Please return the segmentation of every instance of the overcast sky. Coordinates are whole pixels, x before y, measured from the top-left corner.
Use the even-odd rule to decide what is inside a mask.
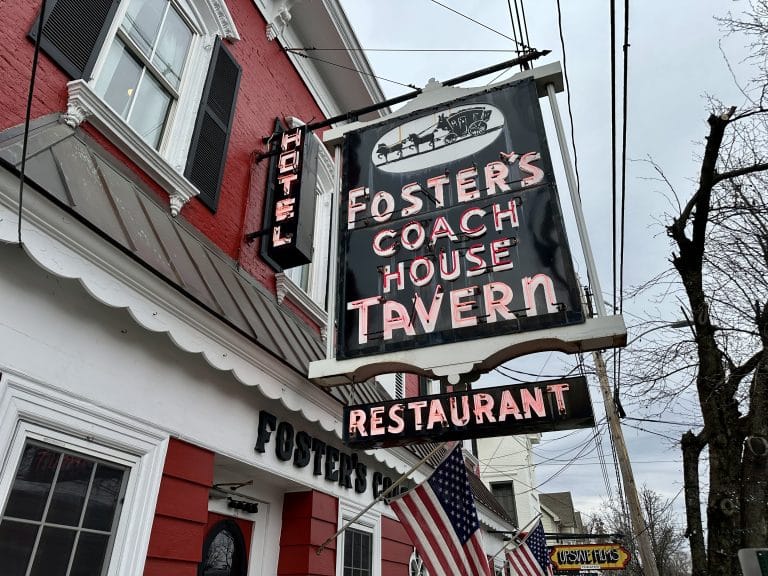
[[[714,95],[730,106],[744,103],[721,51],[720,42],[739,80],[749,79],[744,59],[748,53],[741,38],[725,38],[713,17],[747,9],[745,1],[717,0],[644,0],[630,3],[628,153],[625,264],[625,288],[643,283],[666,268],[671,250],[660,223],[670,210],[663,186],[657,182],[644,159],[651,157],[660,165],[681,196],[688,198],[693,190],[709,109],[705,94]],[[563,25],[583,206],[606,301],[612,301],[610,57],[609,1],[563,0]],[[514,53],[475,51],[513,49],[511,41],[463,18],[429,0],[341,0],[363,48],[437,49],[458,48],[473,52],[366,52],[375,74],[404,84],[425,85],[431,76],[441,81],[512,58]],[[564,471],[561,467],[579,451],[594,432],[590,430],[566,434],[546,434],[536,451],[539,461],[551,458],[536,469],[541,492],[572,491],[578,509],[595,511],[607,493],[593,442],[583,457]],[[670,499],[678,496],[683,482],[679,448],[664,437],[625,426],[624,430],[638,485],[647,484]],[[554,0],[526,0],[525,13],[532,47],[553,52],[536,64],[564,60],[558,35],[557,6]],[[440,0],[447,5],[507,35],[512,36],[507,0]],[[585,281],[585,271],[548,106],[542,102],[559,189],[577,271]],[[624,309],[630,340],[645,329],[632,327],[649,315],[671,321],[680,319],[678,302],[652,302],[645,299],[625,302]],[[510,368],[545,374],[562,374],[574,365],[574,358],[556,353],[510,361]],[[685,429],[678,426],[630,422],[658,434],[678,437]],[[404,93],[407,89],[397,84],[379,81],[388,98]],[[617,62],[621,67],[622,53],[623,15],[619,7]],[[632,417],[643,417],[654,410],[652,406],[625,406]],[[498,385],[510,381],[495,372],[480,379],[483,385]],[[599,392],[592,381],[591,391],[597,418],[603,417]],[[684,527],[682,496],[677,498],[674,507],[680,514],[678,524]],[[559,105],[568,127],[566,95],[559,95]],[[615,488],[613,465],[606,443],[609,471]],[[494,75],[471,83],[476,86],[490,82]]]

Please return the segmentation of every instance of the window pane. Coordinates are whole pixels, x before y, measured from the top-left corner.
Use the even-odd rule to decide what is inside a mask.
[[[170,9],[162,30],[155,55],[151,61],[168,82],[177,89],[179,87],[181,75],[192,36],[192,32],[174,9]]]
[[[67,571],[76,533],[74,530],[59,528],[45,527],[35,555],[31,576],[65,576]]]
[[[99,464],[95,474],[83,524],[85,528],[107,531],[111,531],[125,473],[123,470]]]
[[[128,7],[122,27],[139,48],[149,57],[158,34],[164,12],[167,6],[167,1],[155,0],[132,0]]]
[[[203,573],[206,576],[229,576],[232,570],[233,560],[235,549],[235,538],[226,529],[217,534],[213,541],[208,549],[207,555],[204,560]]]
[[[100,74],[96,84],[95,90],[121,117],[126,118],[142,72],[142,68],[127,50],[122,42],[116,40],[110,49],[103,69]]]
[[[45,520],[49,523],[77,526],[79,524],[84,501],[94,464],[90,461],[77,456],[66,454],[63,458],[48,513]]]
[[[4,516],[9,516],[33,520],[40,520],[42,516],[57,466],[60,454],[42,447],[28,444],[25,449],[13,484]]]
[[[133,109],[129,123],[147,143],[156,148],[160,140],[162,133],[171,99],[161,86],[149,73],[145,73],[140,85],[136,96],[137,102]]]
[[[2,561],[2,575],[7,576],[24,576],[34,544],[38,528],[36,525],[3,520],[0,524],[0,557]]]
[[[98,576],[101,572],[102,566],[104,562],[109,542],[109,536],[87,533],[81,533],[79,539],[71,571],[69,576]]]
[[[350,574],[354,576],[367,576],[371,574],[372,566],[372,535],[371,533],[349,528],[344,535],[344,557],[343,564],[345,575]]]

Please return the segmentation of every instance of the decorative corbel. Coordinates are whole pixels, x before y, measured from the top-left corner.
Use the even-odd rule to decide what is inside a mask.
[[[73,128],[77,128],[89,115],[89,111],[77,102],[70,101],[67,106],[67,111],[61,114],[61,119],[64,123]]]
[[[284,31],[292,17],[291,10],[296,1],[297,0],[284,0],[277,8],[273,17],[267,25],[266,31],[268,40],[271,41],[275,40]]]
[[[169,196],[170,208],[171,216],[175,218],[179,215],[182,208],[187,201],[178,194],[172,194]]]

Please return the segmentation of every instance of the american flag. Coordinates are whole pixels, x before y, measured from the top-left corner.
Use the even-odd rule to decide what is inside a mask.
[[[515,549],[507,552],[506,556],[517,576],[551,576],[553,572],[548,550],[546,544],[546,539],[541,521],[539,520],[534,528]]]
[[[415,546],[431,576],[492,576],[482,545],[478,518],[461,449],[459,443],[435,470],[429,479],[390,504]]]

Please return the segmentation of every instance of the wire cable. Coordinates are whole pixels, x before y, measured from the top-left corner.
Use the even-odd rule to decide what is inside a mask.
[[[530,49],[530,47],[525,45],[511,37],[493,28],[492,28],[481,22],[472,18],[469,16],[446,5],[441,3],[437,0],[430,0],[431,2],[440,6],[480,26],[505,38],[514,42],[519,46],[524,49]]]
[[[43,30],[43,25],[46,15],[47,0],[42,0],[41,9],[37,29],[37,35],[35,39],[35,45],[25,115],[25,119],[22,148],[22,153],[20,169],[19,184],[18,215],[17,232],[18,244],[22,245],[23,194],[26,177],[25,173],[32,106],[39,58],[40,47]]]
[[[520,4],[525,33],[525,37],[524,42],[529,46],[531,45],[530,38],[528,32],[528,28],[524,5],[524,0],[521,0]]]
[[[681,442],[681,438],[675,438],[638,426],[637,426],[624,422],[623,425],[643,432],[656,435],[674,442],[678,444]]]
[[[623,311],[624,262],[625,236],[626,190],[627,156],[628,110],[628,61],[629,39],[629,0],[625,0],[624,5],[624,26],[623,63],[623,106],[622,129],[622,148],[621,203],[621,240],[619,262],[620,260],[619,299],[619,314]]]
[[[616,121],[616,61],[615,48],[616,36],[615,13],[615,0],[610,0],[610,46],[611,88],[611,158],[612,162],[611,179],[612,201],[612,265],[613,287],[613,309],[615,314],[618,308],[618,296],[617,292],[618,286],[617,263],[617,199],[617,163],[616,150],[617,144]]]
[[[517,40],[517,36],[512,8],[511,0],[507,0],[507,4],[509,13],[511,27],[514,38],[514,42],[519,45],[519,43]]]
[[[352,52],[470,52],[493,53],[511,53],[509,52],[521,53],[519,49],[489,49],[467,48],[348,48],[332,48],[310,47],[293,47],[288,50],[297,51],[327,51],[331,52],[335,51]]]
[[[595,433],[595,441],[602,475],[608,497],[612,499],[613,494],[610,482],[610,477],[608,472],[607,463],[602,445],[602,437],[597,434],[598,429],[597,422],[594,427]],[[584,358],[581,352],[578,356],[577,366],[582,377],[586,379],[586,373],[584,365]]]
[[[515,11],[517,22],[518,32],[519,36],[521,39],[521,41],[525,42],[525,40],[523,34],[522,24],[518,6],[518,0],[515,0]]]
[[[356,68],[342,65],[337,63],[310,55],[303,52],[303,49],[297,48],[286,47],[285,51],[294,55],[324,63],[333,66],[358,73],[364,75],[412,89],[417,90],[418,88],[412,84],[407,84],[392,80],[375,74],[360,70]]]
[[[592,437],[590,437],[579,452],[557,471],[548,478],[528,490],[520,492],[521,495],[538,489],[545,484],[550,482],[558,477],[563,473],[577,460],[581,458],[592,443]]]
[[[563,73],[567,95],[567,107],[570,124],[571,140],[574,158],[574,169],[576,180],[576,187],[579,198],[581,190],[580,183],[580,178],[578,164],[578,159],[575,142],[575,133],[574,124],[571,101],[571,94],[569,78],[567,70],[567,63],[565,45],[563,32],[561,6],[560,0],[556,0],[557,7],[558,25],[559,36],[561,47],[563,66]]]

